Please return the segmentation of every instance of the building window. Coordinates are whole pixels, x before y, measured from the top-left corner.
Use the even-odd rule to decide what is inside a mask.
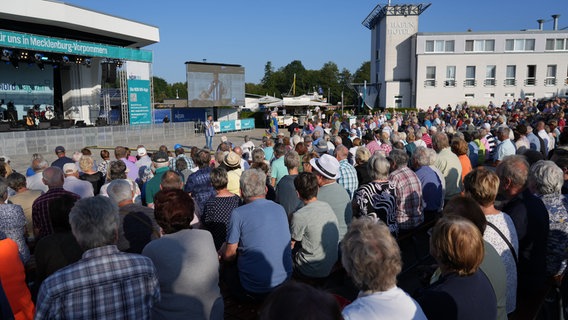
[[[447,66],[446,71],[446,79],[444,83],[444,86],[447,87],[455,87],[456,85],[455,77],[456,75],[456,66]]]
[[[495,93],[485,93],[484,96],[486,98],[495,98]]]
[[[533,98],[535,97],[535,93],[525,93],[524,96],[526,98]]]
[[[546,74],[545,83],[546,86],[555,86],[556,84],[556,76],[557,66],[555,65],[548,65]]]
[[[516,84],[516,66],[514,65],[507,65],[506,70],[505,86],[515,86]]]
[[[534,51],[535,47],[535,39],[507,39],[506,42],[505,47],[505,51]]]
[[[546,39],[546,41],[545,50],[554,51],[563,51],[568,50],[568,39]]]
[[[536,85],[536,65],[527,65],[527,72],[525,81],[525,85],[528,86],[532,86]]]
[[[465,47],[465,51],[468,52],[493,52],[495,47],[495,40],[466,40]]]
[[[495,81],[496,70],[496,66],[494,65],[489,65],[487,66],[486,67],[486,77],[484,83],[485,86],[495,86],[496,80]]]
[[[435,87],[436,85],[436,67],[434,66],[427,66],[426,69],[426,79],[424,85],[426,87]]]
[[[475,66],[466,66],[466,77],[464,82],[464,86],[467,87],[471,87],[476,86],[475,76],[476,68]]]
[[[471,99],[475,98],[475,94],[471,93],[466,93],[465,96],[466,99]]]
[[[454,52],[454,40],[426,40],[425,52]]]
[[[513,93],[505,93],[505,97],[508,98],[514,98],[515,96],[515,94]]]

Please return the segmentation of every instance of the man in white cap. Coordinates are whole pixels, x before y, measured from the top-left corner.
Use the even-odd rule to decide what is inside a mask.
[[[140,146],[137,150],[137,154],[139,158],[135,163],[138,168],[146,167],[148,168],[150,167],[152,162],[150,157],[149,157],[146,149],[144,146]]]
[[[77,165],[74,163],[67,163],[63,166],[63,170],[65,177],[63,187],[63,189],[76,194],[82,199],[95,196],[94,195],[93,185],[89,182],[84,180],[79,180],[79,174]]]
[[[346,189],[337,183],[337,180],[340,176],[339,169],[340,165],[338,160],[329,154],[324,154],[319,158],[310,159],[310,163],[317,178],[319,187],[317,198],[319,200],[328,203],[332,208],[338,220],[339,234],[339,240],[341,241],[346,232],[351,221],[352,215],[351,199]]]

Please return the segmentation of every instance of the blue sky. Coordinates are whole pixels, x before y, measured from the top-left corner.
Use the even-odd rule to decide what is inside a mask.
[[[147,47],[154,52],[153,75],[166,79],[169,83],[185,81],[184,61],[201,61],[237,64],[245,66],[245,81],[258,83],[263,76],[265,63],[270,60],[275,68],[283,67],[294,60],[300,60],[307,69],[320,69],[325,62],[333,61],[341,68],[346,68],[353,72],[370,57],[370,31],[360,24],[377,4],[387,4],[370,0],[297,0],[278,1],[268,0],[219,0],[215,1],[199,0],[64,0],[64,2],[160,27],[160,43]],[[421,16],[419,22],[419,32],[456,32],[471,29],[475,31],[488,31],[538,29],[537,19],[551,20],[551,14],[560,14],[559,28],[568,27],[568,8],[566,0],[547,0],[536,2],[524,0],[479,0],[475,1],[451,0],[433,0],[431,5]],[[552,29],[552,20],[545,23],[545,29]],[[406,2],[393,0],[392,5]]]

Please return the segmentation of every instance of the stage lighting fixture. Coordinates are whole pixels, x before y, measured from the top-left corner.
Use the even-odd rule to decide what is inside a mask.
[[[79,57],[77,57],[75,63],[78,64],[82,64],[83,60],[83,58]]]
[[[36,61],[40,61],[43,60],[44,56],[42,54],[38,53],[37,52],[34,56],[34,57]]]
[[[12,51],[7,49],[3,49],[2,52],[2,56],[7,58],[11,57],[13,53]]]
[[[62,62],[65,63],[69,63],[70,60],[68,56],[63,56],[62,58]]]
[[[25,51],[21,51],[19,57],[20,60],[27,60],[29,55],[29,53]]]
[[[84,60],[84,64],[88,67],[92,66],[91,65],[91,59],[87,58]]]

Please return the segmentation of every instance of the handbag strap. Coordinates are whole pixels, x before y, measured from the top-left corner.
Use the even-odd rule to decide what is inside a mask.
[[[511,243],[503,233],[492,223],[488,221],[487,220],[487,225],[497,232],[497,233],[505,242],[509,248],[512,254],[516,265],[518,264],[518,257],[516,252],[512,244]]]

